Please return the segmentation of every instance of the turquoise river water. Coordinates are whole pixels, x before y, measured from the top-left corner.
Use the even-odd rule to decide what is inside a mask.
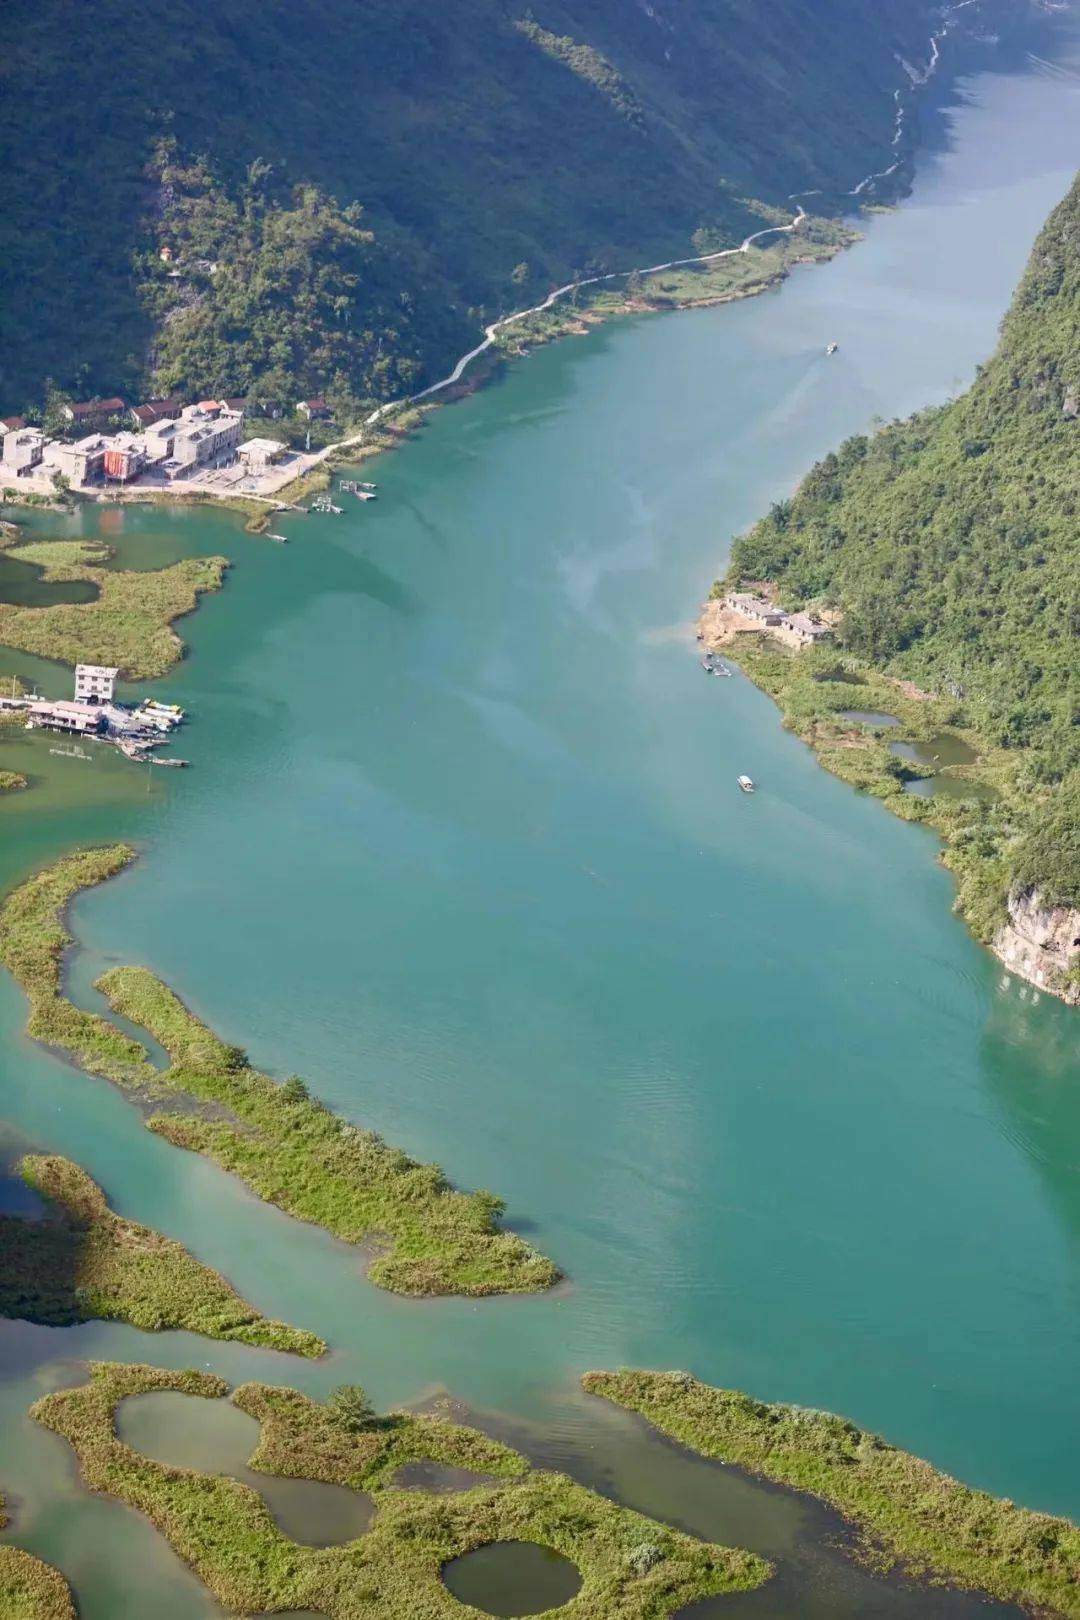
[[[179,1335],[0,1324],[1,1489],[14,1506],[13,1538],[57,1562],[76,1584],[85,1620],[213,1616],[218,1610],[144,1521],[80,1490],[65,1445],[25,1419],[30,1401],[96,1355],[191,1365],[323,1391],[349,1377],[387,1404],[446,1388],[501,1432],[635,1504],[781,1558],[775,1587],[707,1612],[785,1616],[970,1614],[974,1603],[871,1579],[828,1548],[819,1510],[691,1461],[576,1393],[578,1374],[596,1365],[686,1366],[710,1381],[842,1412],[970,1481],[1039,1507],[1080,1515],[1080,1213],[1077,1015],[1012,983],[955,919],[933,840],[823,773],[747,680],[706,680],[694,654],[692,621],[728,541],[846,434],[955,392],[984,357],[1035,234],[1080,159],[1080,34],[1059,26],[1052,66],[1024,57],[963,80],[903,207],[866,223],[866,241],[830,266],[796,273],[780,292],[725,308],[629,321],[542,350],[472,398],[436,414],[413,444],[373,465],[381,498],[336,518],[288,517],[286,548],[248,537],[228,514],[132,508],[48,520],[42,531],[98,534],[141,562],[220,550],[236,562],[225,589],[182,626],[191,656],[157,690],[189,707],[188,772],[138,772],[114,757],[60,758],[37,736],[0,744],[0,764],[31,769],[35,793],[0,803],[0,887],[77,842],[128,837],[143,851],[133,872],[77,904],[76,994],[110,961],[151,964],[215,1027],[272,1073],[301,1072],[321,1097],[470,1186],[489,1186],[569,1280],[549,1298],[410,1304],[370,1287],[356,1253],[256,1202],[226,1175],[148,1135],[128,1101],[27,1042],[21,993],[0,981],[2,1146],[67,1152],[102,1182],[117,1208],[182,1240],[265,1310],[324,1334],[334,1354],[316,1365]],[[55,692],[65,672],[7,657]],[[760,783],[753,799],[735,789],[743,770]]]

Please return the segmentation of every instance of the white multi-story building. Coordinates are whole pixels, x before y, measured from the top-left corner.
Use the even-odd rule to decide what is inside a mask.
[[[87,703],[109,703],[113,700],[118,669],[113,667],[82,664],[77,664],[75,670],[75,701]]]
[[[17,476],[24,474],[41,464],[43,457],[43,434],[39,428],[25,427],[4,432],[1,439],[0,464],[4,472],[13,473]]]

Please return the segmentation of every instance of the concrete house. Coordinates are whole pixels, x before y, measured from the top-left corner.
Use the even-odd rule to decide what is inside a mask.
[[[24,428],[5,431],[0,440],[0,469],[5,473],[12,473],[17,477],[28,473],[42,463],[44,441],[41,429]]]
[[[85,703],[108,703],[113,700],[118,669],[113,667],[82,664],[77,664],[75,670],[75,701]]]
[[[62,408],[62,415],[70,422],[85,429],[103,423],[108,417],[126,415],[127,408],[125,403],[119,396],[91,401],[65,404]]]
[[[791,614],[784,624],[776,627],[774,632],[778,639],[800,649],[827,641],[832,637],[832,629],[819,619],[802,612]]]
[[[789,616],[765,598],[753,593],[741,592],[732,592],[725,599],[725,605],[731,610],[747,620],[749,626],[755,629],[774,629],[786,623]]]
[[[240,444],[237,453],[238,459],[253,473],[262,472],[281,459],[287,448],[282,442],[264,438],[255,438]]]
[[[50,447],[50,454],[58,464],[60,470],[74,484],[78,485],[98,481],[104,476],[106,441],[99,435],[90,435],[72,444],[53,442]]]

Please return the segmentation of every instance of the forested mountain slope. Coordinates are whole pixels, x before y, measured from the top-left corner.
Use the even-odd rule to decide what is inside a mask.
[[[83,395],[159,385],[189,392],[264,393],[331,388],[360,398],[385,397],[428,378],[473,336],[480,320],[579,268],[687,251],[699,227],[729,242],[762,222],[757,200],[786,209],[789,192],[815,187],[832,194],[891,162],[895,90],[926,64],[930,34],[942,12],[921,0],[599,0],[503,0],[261,0],[179,0],[137,12],[116,0],[6,0],[0,25],[0,410],[40,397],[45,375]]]
[[[999,348],[966,394],[941,408],[925,411],[874,436],[853,438],[815,467],[791,501],[781,503],[735,545],[731,578],[775,581],[785,602],[833,604],[844,611],[839,637],[846,650],[870,664],[956,699],[958,723],[972,724],[987,748],[1014,762],[1003,778],[1008,791],[989,854],[1013,889],[1037,890],[1045,904],[1080,907],[1080,178],[1043,228],[1002,327]]]

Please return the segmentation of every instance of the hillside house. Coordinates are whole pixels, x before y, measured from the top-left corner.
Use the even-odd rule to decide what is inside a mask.
[[[114,416],[123,416],[128,411],[125,403],[119,396],[91,401],[65,404],[62,408],[62,414],[66,420],[84,431],[89,427],[98,426]]]
[[[789,616],[765,598],[753,593],[743,592],[731,592],[725,599],[725,605],[732,611],[748,621],[748,627],[758,630],[774,629],[787,623]]]
[[[800,649],[827,641],[832,638],[832,629],[818,618],[803,612],[797,612],[785,618],[784,623],[775,627],[773,632],[779,640]]]
[[[330,418],[331,412],[325,400],[322,397],[299,402],[295,406],[297,414],[301,415],[310,420],[321,420]]]
[[[180,402],[172,400],[154,400],[132,407],[130,413],[137,430],[143,431],[160,422],[179,417],[182,408]]]

